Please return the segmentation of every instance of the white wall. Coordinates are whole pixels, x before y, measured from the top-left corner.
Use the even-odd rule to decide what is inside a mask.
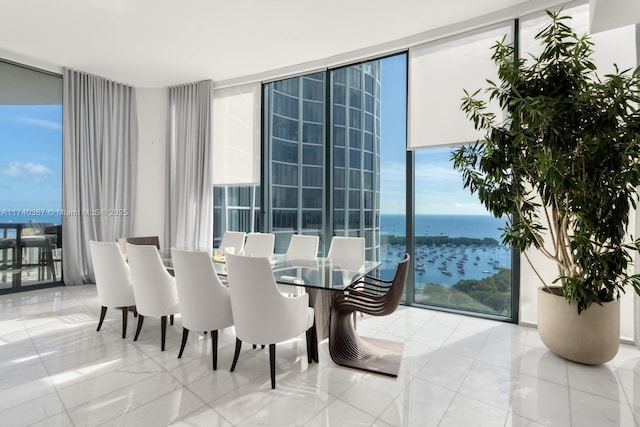
[[[167,128],[168,88],[136,88],[136,92],[139,138],[137,184],[133,214],[133,227],[132,236],[145,236],[156,235],[160,237],[161,245],[164,240],[165,196],[165,175]]]

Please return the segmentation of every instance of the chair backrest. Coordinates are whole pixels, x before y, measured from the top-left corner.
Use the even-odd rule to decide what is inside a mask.
[[[319,238],[318,236],[304,235],[297,235],[292,235],[286,254],[290,257],[299,258],[313,258],[317,257]]]
[[[126,244],[129,243],[133,245],[153,245],[160,249],[160,244],[158,236],[146,236],[142,237],[126,237],[118,238],[117,241],[120,247],[121,251],[125,254],[127,253],[126,248]]]
[[[385,315],[394,312],[398,306],[404,292],[404,287],[408,273],[409,261],[410,257],[409,254],[405,253],[404,259],[398,263],[392,284],[385,296],[386,301],[383,309],[380,315]]]
[[[89,244],[94,271],[99,303],[103,306],[108,307],[119,307],[135,305],[131,276],[129,267],[124,258],[116,242],[104,242],[90,241]]]
[[[273,255],[275,242],[275,235],[270,233],[250,233],[247,235],[243,253],[246,255],[250,255],[258,257],[270,257]]]
[[[242,232],[226,231],[223,236],[222,241],[219,246],[218,250],[224,254],[226,248],[233,248],[234,253],[238,254],[242,252],[244,248],[245,242],[246,233]]]
[[[171,248],[172,258],[183,326],[190,330],[201,331],[212,331],[233,325],[229,291],[221,282],[215,271],[209,254],[205,252],[185,251]]]
[[[327,257],[333,260],[351,260],[364,262],[365,258],[365,239],[361,237],[351,237],[333,236],[331,242]]]
[[[178,305],[178,298],[174,279],[167,271],[163,264],[156,245],[134,245],[127,242],[127,251],[137,309],[139,313],[145,316],[163,316],[179,312]]]
[[[296,304],[278,290],[269,258],[227,254],[226,258],[229,288],[236,335],[240,340],[255,344],[268,344],[280,342],[296,336],[306,329],[306,311],[308,307],[308,293],[296,298]]]

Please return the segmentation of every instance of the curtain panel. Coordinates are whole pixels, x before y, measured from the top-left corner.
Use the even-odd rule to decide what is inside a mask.
[[[195,83],[169,87],[169,107],[166,176],[165,246],[183,248],[211,248],[213,243],[213,218],[212,157],[212,118],[213,82],[209,80]]]
[[[92,75],[65,68],[63,75],[63,219],[63,249],[65,260],[63,264],[64,281],[67,286],[94,282],[93,271],[89,249],[89,240],[114,241],[119,237],[129,236],[133,222],[132,213],[134,196],[138,145],[138,134],[135,95],[135,88]]]

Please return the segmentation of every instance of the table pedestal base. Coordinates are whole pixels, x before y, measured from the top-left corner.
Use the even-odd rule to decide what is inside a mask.
[[[366,371],[394,377],[398,376],[403,351],[404,343],[365,337],[360,337],[355,330],[353,317],[354,312],[349,313],[332,310],[331,317],[329,344],[330,355],[336,364]]]

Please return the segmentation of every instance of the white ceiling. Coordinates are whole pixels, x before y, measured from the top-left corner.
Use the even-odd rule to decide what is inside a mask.
[[[315,61],[385,43],[404,39],[414,35],[522,4],[554,3],[547,0],[200,0],[0,0],[0,57],[23,61],[32,65],[46,64],[50,68],[67,67],[95,74],[139,87],[161,87],[207,79],[217,82],[249,76],[298,64]]]

